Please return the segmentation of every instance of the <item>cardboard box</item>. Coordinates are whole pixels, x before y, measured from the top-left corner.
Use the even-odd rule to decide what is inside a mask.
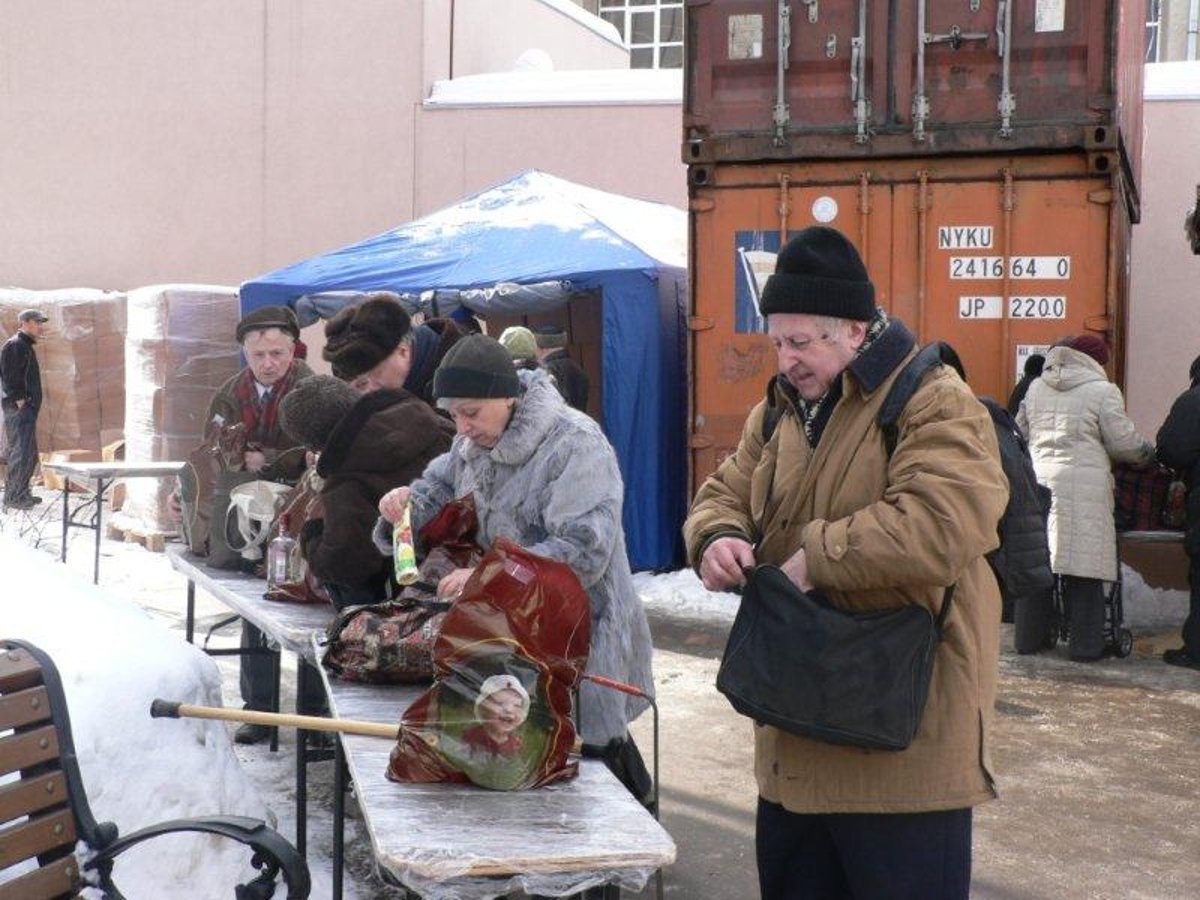
[[[125,443],[123,438],[107,444],[101,448],[102,460],[107,462],[123,460],[125,456]],[[126,486],[124,482],[117,482],[111,489],[109,493],[111,511],[117,511],[123,506],[126,495]]]

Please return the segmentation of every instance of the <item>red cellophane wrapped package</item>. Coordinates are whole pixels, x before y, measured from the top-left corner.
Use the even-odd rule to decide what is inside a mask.
[[[470,782],[495,790],[515,790],[536,787],[575,776],[578,764],[569,757],[576,735],[571,715],[572,692],[586,668],[590,634],[589,597],[568,565],[536,555],[501,537],[484,556],[445,619],[434,647],[435,684],[412,704],[402,716],[399,742],[392,752],[387,775],[392,780],[410,782]]]

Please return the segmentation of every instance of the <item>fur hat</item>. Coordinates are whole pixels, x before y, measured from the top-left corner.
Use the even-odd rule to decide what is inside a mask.
[[[433,394],[437,400],[470,398],[481,399],[516,397],[520,392],[520,383],[509,353],[493,338],[479,333],[459,339],[450,349],[436,370],[433,380]]]
[[[1104,339],[1096,335],[1085,333],[1071,338],[1067,343],[1070,348],[1083,353],[1095,360],[1099,365],[1104,366],[1108,363],[1110,355],[1108,345]]]
[[[280,423],[284,431],[292,438],[312,450],[320,452],[324,449],[336,426],[361,397],[349,384],[337,378],[325,375],[316,375],[301,380],[280,400]]]
[[[509,353],[513,360],[529,360],[535,358],[537,346],[534,334],[529,329],[522,326],[512,326],[504,330],[499,337],[499,342]]]
[[[331,364],[334,375],[344,380],[351,380],[372,369],[387,358],[411,332],[411,321],[408,313],[400,304],[396,295],[388,293],[373,293],[360,304],[344,308],[327,321],[325,328],[326,344],[322,352],[323,359]]]
[[[567,347],[567,335],[564,329],[557,325],[547,324],[538,326],[533,329],[536,345],[540,349],[558,349]]]
[[[298,340],[300,336],[300,329],[296,314],[287,306],[266,306],[254,310],[242,317],[236,327],[236,339],[239,344],[244,342],[247,335],[251,332],[277,328],[292,336],[293,340]]]
[[[871,320],[876,312],[874,288],[857,250],[840,232],[825,226],[812,226],[802,230],[793,237],[778,255],[774,274],[768,278],[760,300],[760,312],[764,317],[774,313],[796,313],[865,321]]]

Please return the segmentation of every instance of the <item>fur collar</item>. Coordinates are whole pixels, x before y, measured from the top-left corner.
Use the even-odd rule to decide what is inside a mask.
[[[465,460],[472,461],[486,455],[499,465],[520,466],[529,460],[561,417],[566,405],[548,374],[540,369],[517,372],[522,384],[522,393],[518,399],[512,416],[506,429],[495,446],[489,450],[460,437],[463,444],[462,455]]]
[[[404,402],[410,398],[417,399],[406,390],[381,389],[365,395],[356,402],[345,415],[339,420],[318,460],[317,473],[323,478],[328,477],[338,469],[350,451],[360,431],[375,414],[386,409]]]

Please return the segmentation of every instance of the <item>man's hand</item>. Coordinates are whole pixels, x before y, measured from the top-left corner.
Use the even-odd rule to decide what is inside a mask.
[[[805,551],[802,547],[794,553],[779,569],[799,588],[803,591],[810,591],[814,587],[809,578]]]
[[[408,503],[410,494],[410,487],[404,486],[394,489],[383,495],[378,506],[381,516],[393,525],[399,522]]]
[[[702,581],[706,589],[713,591],[728,590],[744,583],[743,568],[753,567],[756,562],[752,545],[744,539],[735,537],[722,537],[710,543],[704,551],[699,570]]]
[[[437,587],[437,596],[444,600],[453,600],[460,595],[467,581],[473,573],[473,568],[460,568],[452,571],[440,580]]]
[[[244,463],[246,471],[257,472],[264,468],[266,464],[266,458],[263,452],[256,450],[246,450],[244,453]]]

